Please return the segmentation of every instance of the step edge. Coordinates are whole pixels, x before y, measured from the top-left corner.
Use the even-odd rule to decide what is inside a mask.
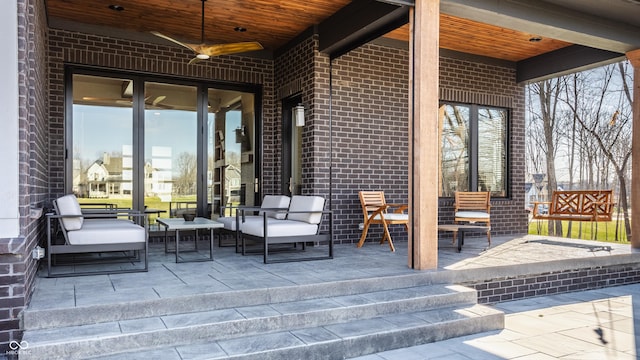
[[[367,334],[348,337],[274,349],[262,350],[247,354],[236,354],[225,356],[224,359],[257,359],[270,358],[274,354],[281,358],[304,358],[308,360],[323,359],[344,359],[367,355],[395,349],[441,341],[457,337],[501,330],[504,328],[504,313],[486,316],[461,319],[432,324],[427,324],[400,329],[383,333]],[[412,339],[416,341],[403,343],[393,342],[395,346],[387,347],[380,347],[373,349],[366,349],[362,352],[355,352],[354,349],[362,349],[366,347],[358,345],[369,343],[374,339],[389,335],[401,339]],[[472,330],[464,331],[456,331],[451,329],[466,323],[472,323]],[[148,351],[164,349],[176,349],[172,346],[166,347],[156,347],[141,349],[141,351]],[[415,333],[440,334],[438,338],[417,336]],[[489,325],[485,325],[482,320],[491,320]],[[439,331],[443,327],[447,328],[445,332]],[[109,355],[124,354],[120,352]],[[215,356],[209,359],[220,359]],[[338,347],[341,351],[335,352]],[[497,319],[498,325],[494,325]]]
[[[433,311],[455,307],[461,307],[474,305],[476,299],[470,297],[470,293],[450,293],[448,294],[426,295],[383,301],[372,301],[366,304],[340,305],[330,308],[310,309],[306,311],[298,311],[275,315],[204,323],[139,332],[140,333],[154,332],[158,333],[182,329],[188,329],[196,327],[229,326],[242,323],[263,322],[269,322],[279,319],[290,319],[299,317],[322,319],[328,315],[332,314],[330,321],[341,322],[348,321],[355,318],[371,318],[386,315],[429,310]],[[53,341],[45,343],[41,346],[53,345],[60,343],[67,343],[71,341],[81,341],[88,338],[98,341],[103,338],[119,337],[135,335],[139,333],[121,333],[104,335],[103,337],[92,335],[73,337],[67,337],[62,341]],[[39,343],[31,339],[30,335],[42,332],[50,332],[52,328],[29,330],[24,332],[23,338],[31,343],[31,348],[38,347]],[[72,333],[72,330],[87,325],[76,325],[57,328],[60,332]],[[119,321],[114,321],[101,324],[112,324],[119,327]],[[337,317],[345,312],[348,316]],[[198,312],[188,314],[197,316]],[[152,318],[162,318],[160,317],[148,317]],[[285,324],[281,326],[289,326]]]
[[[41,353],[50,356],[57,354],[61,357],[66,358],[75,354],[82,354],[83,357],[92,356],[103,356],[113,354],[108,352],[94,353],[87,353],[86,349],[108,349],[113,350],[114,348],[123,349],[121,339],[124,336],[130,336],[130,334],[120,334],[120,335],[105,337],[99,341],[87,339],[75,342],[72,344],[67,343],[51,344],[41,347],[30,345],[30,351],[36,355]],[[127,347],[124,349],[129,351],[139,349],[144,340],[145,336],[157,342],[151,345],[147,342],[142,348],[148,349],[161,348],[169,348],[181,345],[186,345],[184,341],[175,342],[176,339],[184,339],[186,335],[191,336],[190,332],[197,331],[203,338],[193,338],[193,340],[201,341],[205,339],[211,339],[210,334],[217,332],[216,328],[204,326],[201,330],[195,327],[173,329],[164,331],[163,337],[174,341],[173,343],[158,343],[159,338],[155,332],[149,332],[137,335],[135,339],[129,338],[129,341],[133,341],[137,347]],[[482,314],[474,313],[474,316],[448,321],[444,321],[433,324],[424,324],[427,325],[446,325],[463,321],[468,321],[474,319],[487,319],[496,316],[500,318],[500,324],[498,327],[504,328],[504,313],[498,310],[482,305],[472,305],[474,306],[452,307],[446,309],[452,311],[460,309],[485,308],[485,312]],[[256,332],[249,334],[245,333],[244,336],[258,336],[262,334],[268,334],[284,332],[289,332],[306,328],[323,327],[334,323],[326,323],[321,325],[302,325],[294,328],[280,329],[271,329],[267,331],[260,332]],[[209,342],[214,342],[238,338],[242,338],[242,335],[225,338],[218,338]],[[392,314],[382,314],[377,317],[391,315],[399,315],[405,313],[411,313],[417,311],[409,311]],[[412,327],[395,330],[397,331],[411,329]],[[428,310],[431,311],[439,311],[443,309]],[[113,346],[117,344],[121,346]]]
[[[33,310],[25,309],[21,314],[22,326],[24,330],[32,330],[52,328],[61,324],[65,326],[75,326],[157,316],[163,316],[179,314],[175,309],[183,309],[186,301],[194,306],[189,312],[218,310],[244,306],[251,306],[325,298],[328,293],[332,297],[353,295],[425,286],[457,289],[458,292],[467,291],[474,292],[476,290],[459,285],[449,284],[428,284],[408,286],[398,286],[390,289],[362,291],[347,287],[335,294],[330,291],[325,291],[324,287],[333,283],[326,283],[322,288],[317,289],[311,284],[299,287],[284,287],[233,291],[229,292],[200,294],[179,297],[167,298],[112,304],[100,304],[69,308]],[[312,286],[316,291],[310,293],[308,286]],[[237,304],[238,298],[245,299],[243,303]]]

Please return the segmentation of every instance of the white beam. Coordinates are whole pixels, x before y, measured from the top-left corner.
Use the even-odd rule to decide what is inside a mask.
[[[0,230],[0,238],[13,238],[19,235],[19,118],[18,35],[17,10],[17,0],[0,1],[0,47],[3,51],[3,56],[0,56],[0,78],[3,79],[0,88],[0,108],[2,112],[0,119],[2,130],[0,134],[0,154],[2,154],[0,177]]]

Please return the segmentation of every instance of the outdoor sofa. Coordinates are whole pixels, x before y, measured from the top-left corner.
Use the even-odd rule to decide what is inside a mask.
[[[247,247],[246,240],[251,240],[262,244],[263,261],[265,264],[269,263],[329,259],[333,258],[333,220],[332,211],[324,210],[325,204],[325,199],[319,196],[312,196],[294,195],[291,199],[287,210],[277,209],[270,211],[264,208],[261,216],[250,218],[243,215],[245,209],[240,209],[240,213],[237,217],[238,227],[242,241],[241,246],[243,255],[247,254]],[[281,244],[300,244],[302,251],[306,250],[307,243],[326,244],[328,248],[328,255],[310,256],[306,257],[290,256],[274,259],[270,258],[270,245]],[[328,215],[328,231],[322,231],[322,222],[324,215]]]
[[[120,209],[112,211],[94,211],[84,214],[75,195],[71,194],[60,197],[53,201],[55,213],[47,213],[47,273],[49,277],[105,274],[148,271],[148,222],[144,213]],[[120,261],[124,259],[128,261],[135,260],[140,262],[141,252],[144,258],[144,267],[116,267],[110,266],[102,267],[98,266],[96,271],[58,273],[52,274],[52,266],[56,260],[54,255],[71,254],[114,253],[121,253],[125,255],[109,259]],[[92,265],[104,261],[105,257],[95,256],[88,263]],[[55,235],[59,232],[63,233],[64,243],[58,245]],[[63,264],[73,267],[81,263],[73,262]]]

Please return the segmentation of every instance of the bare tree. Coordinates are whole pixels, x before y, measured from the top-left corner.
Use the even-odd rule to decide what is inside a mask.
[[[628,79],[624,64],[615,65],[610,65],[603,68],[598,73],[603,75],[598,79],[594,78],[594,73],[589,73],[590,81],[584,81],[580,86],[577,81],[575,85],[578,89],[572,94],[567,93],[564,100],[573,112],[578,123],[589,135],[599,147],[599,157],[603,158],[601,162],[593,161],[592,164],[599,164],[599,169],[596,182],[600,187],[609,187],[609,169],[612,168],[616,175],[619,187],[620,203],[624,215],[625,229],[628,239],[631,230],[628,213],[626,170],[631,156],[631,134],[632,128],[631,99],[627,83]],[[620,74],[620,82],[612,82],[616,72]],[[581,93],[585,96],[575,96]]]
[[[559,95],[563,92],[564,86],[563,82],[558,79],[551,79],[542,81],[532,84],[529,88],[532,94],[535,95],[538,101],[538,112],[533,114],[532,121],[540,121],[543,132],[543,146],[541,149],[545,155],[548,191],[551,192],[557,189],[557,185],[555,161],[559,138],[558,133],[558,122],[556,116],[558,112]],[[549,234],[562,235],[562,223],[559,221],[551,221],[548,223],[549,229]]]
[[[542,151],[544,146],[544,137],[540,121],[531,121],[537,111],[531,96],[527,96],[527,114],[528,118],[525,127],[526,152],[525,150],[526,159],[527,173],[536,174],[544,173],[544,152]]]

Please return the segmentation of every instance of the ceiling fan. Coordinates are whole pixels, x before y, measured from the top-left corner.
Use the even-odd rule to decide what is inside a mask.
[[[201,33],[201,44],[194,44],[184,43],[165,35],[155,31],[151,31],[151,33],[157,36],[189,49],[196,53],[196,57],[191,60],[189,64],[195,63],[201,60],[206,60],[211,57],[264,49],[263,46],[258,42],[244,42],[221,44],[206,44],[204,38],[205,6],[204,4],[206,0],[202,0]]]

